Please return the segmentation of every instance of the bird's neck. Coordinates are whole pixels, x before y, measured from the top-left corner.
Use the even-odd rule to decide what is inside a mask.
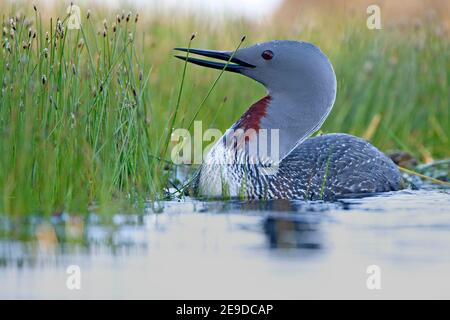
[[[226,185],[231,196],[238,196],[243,181],[252,184],[247,180],[257,176],[264,180],[264,175],[276,173],[278,163],[289,154],[296,146],[302,142],[321,126],[331,109],[334,101],[334,92],[327,95],[304,95],[300,93],[269,90],[269,95],[253,104],[210,151],[204,160],[199,177],[199,185],[198,189],[201,194],[213,196],[222,196]]]
[[[232,129],[254,130],[259,132],[262,119],[267,115],[268,108],[272,100],[272,96],[268,95],[254,103],[241,117],[233,126]]]
[[[278,131],[279,158],[283,159],[297,146],[319,129],[327,117],[332,108],[334,97],[331,99],[324,99],[320,93],[314,95],[313,90],[308,90],[306,94],[301,90],[291,91],[274,91],[270,92],[271,100],[266,113],[261,119],[259,127],[268,131]]]
[[[309,85],[317,87],[306,90],[277,90],[269,91],[269,95],[254,103],[241,117],[232,127],[233,132],[239,129],[244,130],[247,145],[257,145],[253,150],[257,150],[259,156],[263,153],[263,157],[268,158],[275,162],[282,160],[299,144],[320,128],[331,110],[334,101],[335,91],[325,96],[316,83]],[[239,144],[229,145],[234,148],[243,148],[245,144]],[[261,147],[265,145],[267,149]]]

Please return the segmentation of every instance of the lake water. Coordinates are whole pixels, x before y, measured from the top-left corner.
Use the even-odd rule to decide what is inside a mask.
[[[293,201],[241,202],[202,202],[190,200],[162,203],[155,211],[150,208],[142,215],[115,215],[107,220],[93,213],[86,218],[71,217],[65,214],[46,220],[35,216],[23,221],[0,218],[0,298],[55,298],[62,299],[97,298],[170,298],[174,299],[259,298],[269,299],[334,298],[450,298],[450,189],[427,189],[418,191],[409,190],[356,199],[348,199],[333,203]],[[366,283],[369,276],[367,269],[371,264],[380,267],[381,290],[369,290]],[[81,290],[70,290],[67,286],[67,268],[72,265],[79,266]]]

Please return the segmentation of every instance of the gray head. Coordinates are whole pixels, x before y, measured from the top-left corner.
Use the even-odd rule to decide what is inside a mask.
[[[320,86],[336,87],[336,80],[334,70],[329,60],[318,47],[310,43],[301,41],[279,40],[273,40],[237,50],[234,54],[230,51],[221,51],[190,49],[190,52],[196,54],[227,61],[233,56],[229,64],[179,56],[177,57],[202,66],[234,72],[240,73],[261,83],[270,91],[294,87],[299,91],[298,82],[310,81],[324,84]],[[176,48],[176,50],[183,51],[187,51],[187,49],[181,48]]]
[[[303,89],[298,86],[306,82],[322,83],[321,87],[328,86],[333,88],[336,82],[335,75],[333,68],[327,57],[323,54],[319,48],[312,44],[306,42],[290,41],[271,41],[262,43],[237,51],[235,57],[254,65],[254,68],[246,68],[242,69],[241,73],[263,84],[270,92],[275,91],[283,91],[292,89],[299,90]]]
[[[284,156],[321,126],[333,106],[336,94],[336,77],[331,63],[318,47],[310,43],[298,41],[273,40],[237,50],[234,54],[230,51],[217,51],[190,49],[190,53],[196,54],[225,61],[231,60],[229,64],[189,57],[176,56],[195,64],[216,69],[221,69],[242,74],[259,82],[265,86],[269,93],[271,100],[263,118],[258,119],[258,128],[280,129],[280,149],[282,156]],[[187,51],[187,49],[175,48],[180,51]]]

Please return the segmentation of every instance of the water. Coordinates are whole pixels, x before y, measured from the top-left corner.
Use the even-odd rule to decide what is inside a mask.
[[[67,299],[90,298],[170,298],[174,299],[259,298],[271,299],[332,298],[450,298],[450,189],[431,189],[416,191],[408,190],[365,198],[344,200],[334,203],[291,201],[245,202],[201,202],[197,201],[167,202],[162,204],[162,213],[154,213],[150,208],[144,215],[116,215],[107,220],[94,213],[83,219],[64,215],[47,220],[35,216],[24,221],[0,220],[0,298],[50,298]],[[67,269],[69,265],[79,265],[81,273],[81,290],[68,290],[66,283],[68,278]],[[369,265],[377,265],[381,272],[381,290],[368,290],[366,283],[369,276],[366,271]]]

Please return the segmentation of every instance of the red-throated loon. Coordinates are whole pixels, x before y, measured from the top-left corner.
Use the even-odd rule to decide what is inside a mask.
[[[260,82],[268,90],[268,95],[252,105],[221,139],[215,144],[205,158],[193,183],[194,192],[199,196],[214,197],[223,196],[272,199],[325,199],[329,200],[354,194],[381,192],[399,190],[403,185],[403,179],[396,165],[385,155],[365,140],[346,134],[327,134],[309,138],[323,123],[333,107],[336,94],[336,77],[331,63],[318,47],[307,42],[289,41],[268,41],[232,52],[189,49],[190,53],[227,61],[223,63],[182,56],[177,57],[197,65],[239,73]],[[187,52],[186,48],[176,48],[176,50]]]

